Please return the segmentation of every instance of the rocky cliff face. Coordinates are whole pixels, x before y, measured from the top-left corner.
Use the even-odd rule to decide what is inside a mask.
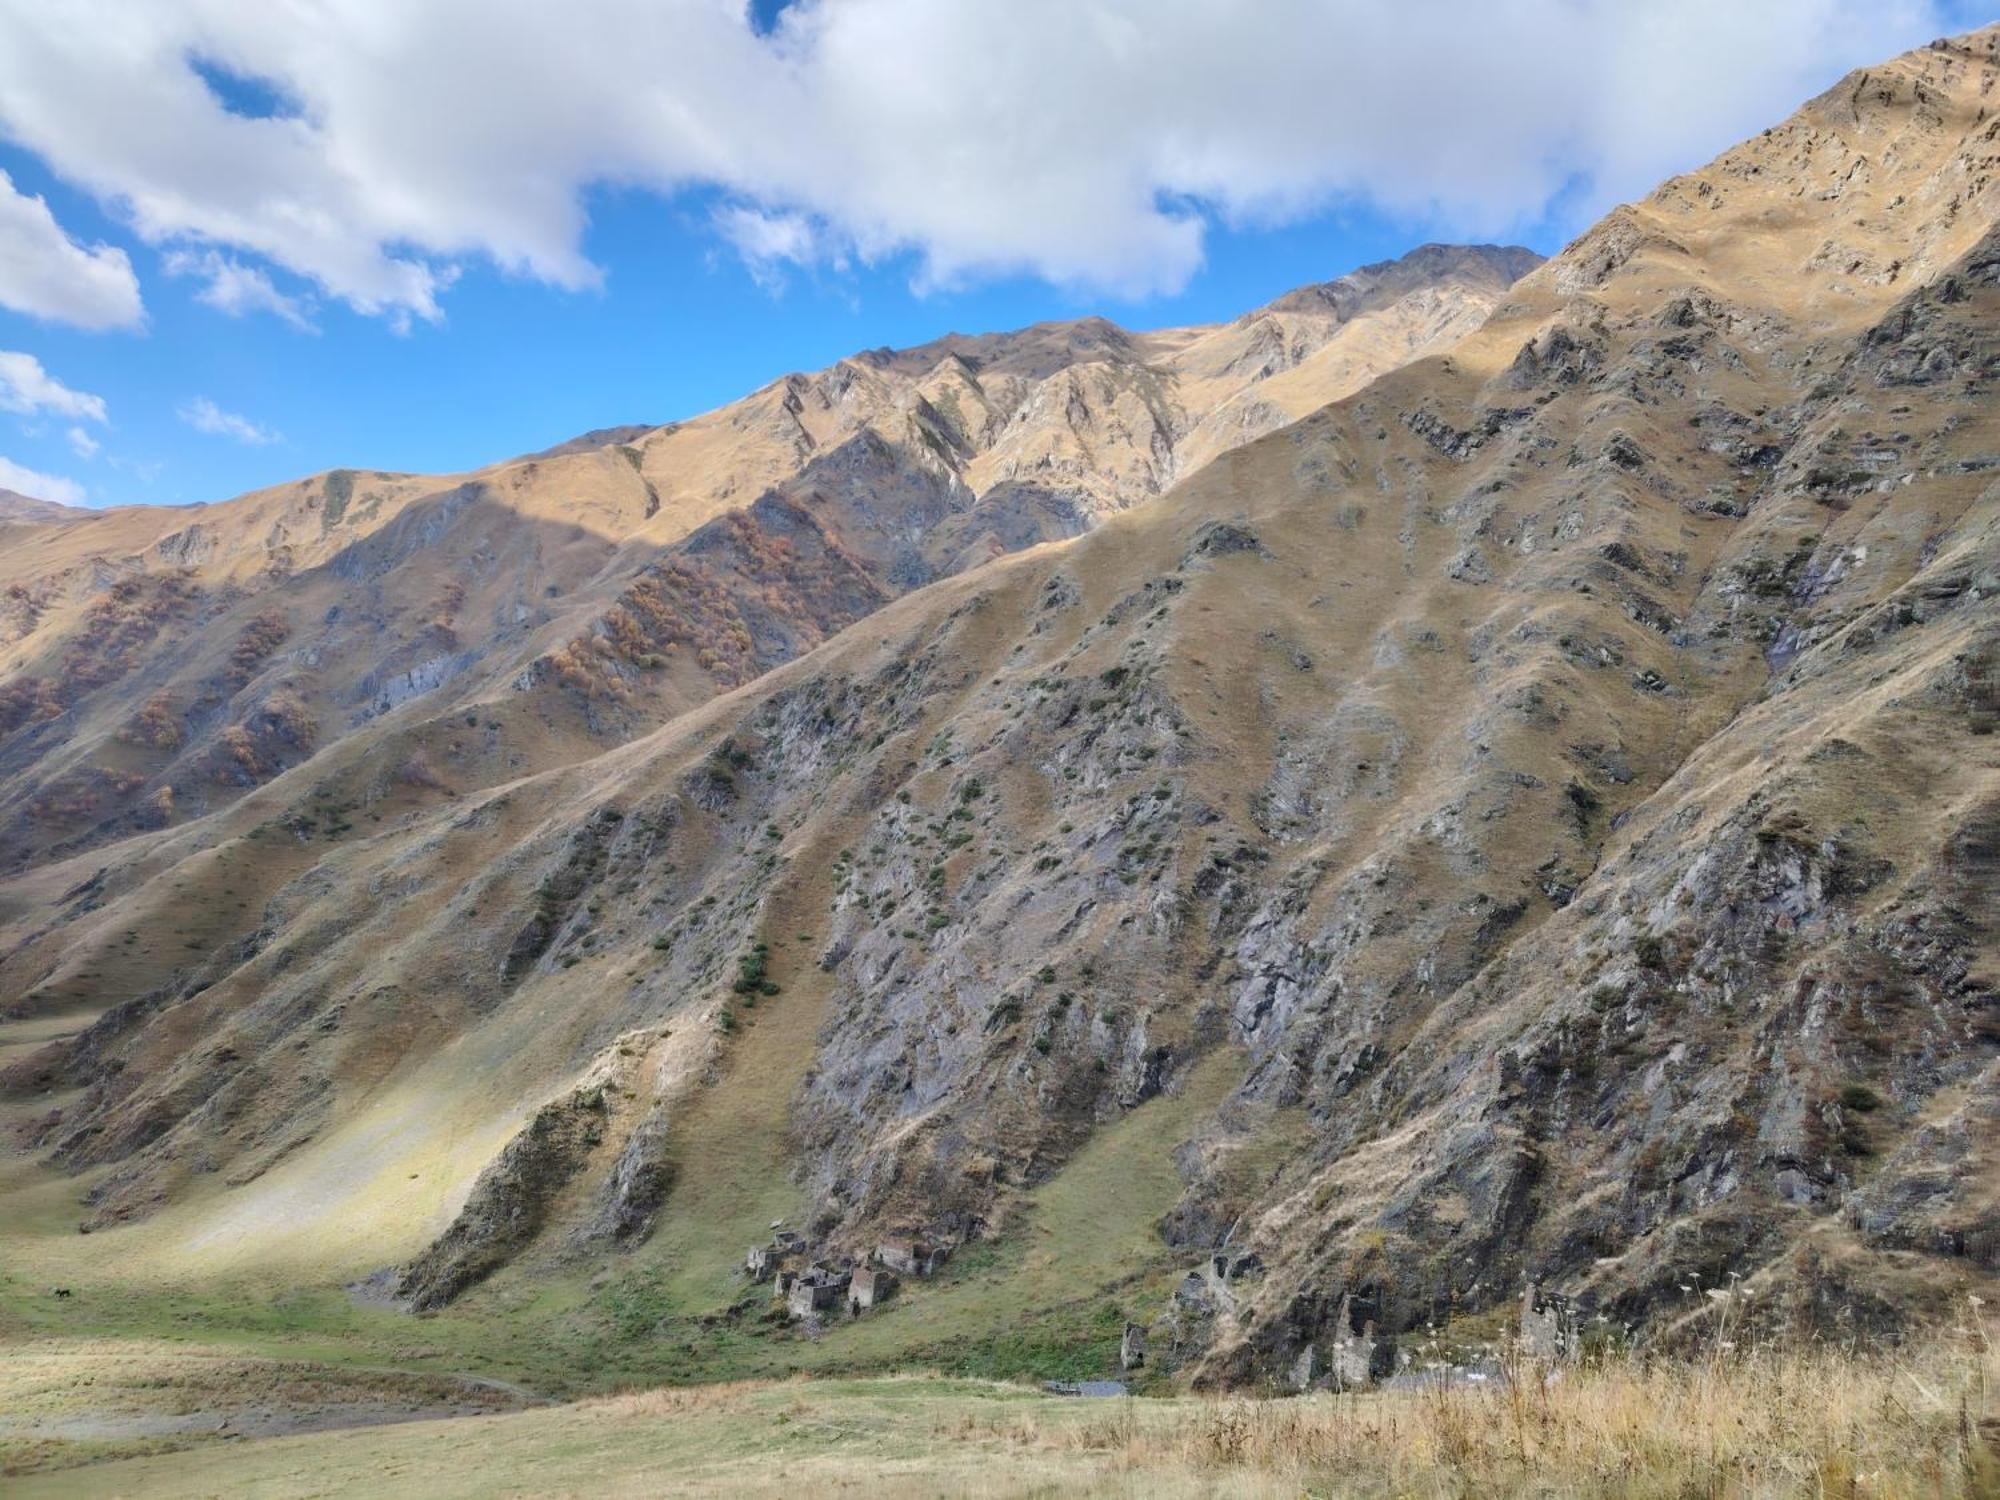
[[[288,822],[313,806],[296,772],[100,876],[87,858],[17,879],[3,980],[37,1010],[83,1009],[112,976],[139,988],[86,1031],[11,1066],[10,1087],[76,1090],[38,1125],[36,1143],[89,1178],[96,1224],[115,1225],[222,1173],[252,1206],[293,1204],[396,1099],[398,1141],[498,1135],[439,1215],[399,1244],[417,1300],[601,1248],[677,1211],[676,1171],[741,1143],[711,1133],[719,1097],[772,1097],[788,1114],[768,1170],[791,1175],[817,1246],[855,1252],[888,1226],[1005,1239],[1018,1204],[1126,1111],[1221,1067],[1230,1083],[1179,1149],[1183,1194],[1158,1229],[1175,1254],[1253,1257],[1258,1269],[1167,1341],[1206,1380],[1281,1376],[1374,1322],[1388,1336],[1515,1299],[1524,1277],[1560,1286],[1609,1319],[1671,1324],[1694,1286],[1738,1276],[1770,1317],[1840,1326],[1923,1313],[2000,1272],[1993,1170],[2000,847],[2000,486],[2000,241],[1995,235],[2000,31],[1981,32],[1858,74],[1753,141],[1613,215],[1510,289],[1476,333],[1216,459],[1151,503],[1119,509],[1078,539],[965,570],[884,530],[843,529],[837,554],[798,544],[830,599],[946,574],[732,693],[614,751],[313,846]],[[953,435],[998,432],[977,461],[1061,469],[1076,433],[1117,429],[1127,468],[1082,462],[1090,497],[1161,481],[1179,418],[1146,380],[1088,373],[1124,335],[1096,324],[855,362],[855,383],[919,368],[936,391],[937,495],[959,494]],[[252,873],[272,895],[232,947],[204,936],[179,975],[129,957],[175,903],[214,901]],[[1010,449],[959,368],[990,398],[1016,377],[1080,414],[1058,441]],[[1338,289],[1212,333],[1276,381],[1313,360],[1267,330]],[[815,512],[798,494],[759,501],[758,536]],[[333,777],[316,790],[345,819],[357,793]],[[715,538],[748,577],[758,542]]]

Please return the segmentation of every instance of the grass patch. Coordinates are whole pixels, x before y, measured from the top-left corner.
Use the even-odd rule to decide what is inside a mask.
[[[1691,1363],[1619,1361],[1507,1386],[1459,1384],[1412,1392],[1282,1399],[1062,1400],[1018,1386],[933,1377],[735,1383],[633,1394],[489,1418],[366,1428],[228,1445],[10,1481],[11,1500],[123,1494],[292,1496],[343,1494],[505,1497],[551,1494],[745,1496],[863,1493],[886,1500],[918,1495],[1045,1496],[1461,1496],[1622,1500],[1669,1496],[1790,1497],[1858,1495],[1966,1500],[1991,1494],[2000,1473],[1989,1439],[1995,1360],[1983,1340],[1963,1338],[1900,1353],[1765,1349]]]

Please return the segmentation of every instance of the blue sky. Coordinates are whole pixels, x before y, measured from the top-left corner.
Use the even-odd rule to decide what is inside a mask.
[[[700,193],[672,201],[634,192],[607,192],[592,199],[588,253],[607,270],[604,287],[573,292],[471,263],[447,295],[445,320],[402,331],[336,303],[314,311],[315,333],[266,317],[229,318],[196,301],[200,283],[158,273],[158,256],[132,245],[149,316],[145,332],[83,332],[0,311],[0,348],[30,349],[61,382],[103,397],[111,415],[93,460],[80,460],[64,436],[72,424],[48,418],[17,425],[0,449],[31,469],[80,479],[92,504],[170,504],[219,498],[324,468],[466,469],[620,422],[666,422],[725,403],[790,370],[815,370],[857,350],[1098,312],[1136,327],[1227,319],[1290,288],[1404,252],[1435,227],[1393,221],[1363,204],[1279,229],[1211,232],[1202,269],[1180,295],[1134,297],[1014,275],[953,290],[912,291],[912,255],[847,272],[789,272],[780,287],[760,284],[709,228]],[[76,239],[130,242],[114,221],[17,150],[0,149],[0,165],[23,191],[41,195]],[[273,435],[261,445],[191,429],[177,412],[198,397]],[[1526,225],[1515,240],[1547,252],[1562,241],[1562,229]]]
[[[1224,319],[1283,291],[1436,238],[1503,239],[1550,253],[1611,201],[1643,190],[1665,170],[1693,166],[1847,69],[1985,17],[1972,5],[1875,7],[1859,27],[1836,0],[1795,0],[1814,27],[1800,56],[1755,27],[1737,45],[1773,49],[1701,98],[1706,125],[1651,128],[1680,109],[1607,95],[1597,116],[1535,120],[1508,139],[1506,88],[1416,155],[1372,154],[1367,116],[1333,121],[1263,180],[1257,174],[1332,110],[1305,82],[1268,139],[1231,137],[1229,87],[1262,93],[1257,62],[1229,82],[1208,126],[1186,126],[1171,109],[1123,150],[1145,166],[1148,201],[1078,227],[1134,169],[1116,162],[1039,202],[1037,187],[1105,131],[1101,115],[1076,118],[1007,73],[970,123],[950,118],[965,88],[920,102],[965,139],[904,172],[909,127],[856,125],[853,108],[798,100],[769,116],[810,136],[856,131],[810,179],[741,164],[729,133],[763,128],[716,105],[708,150],[660,161],[596,136],[554,159],[566,175],[531,216],[504,170],[450,218],[339,236],[339,220],[378,205],[301,197],[335,225],[310,243],[286,238],[298,202],[258,223],[271,197],[233,198],[231,147],[159,165],[143,119],[89,154],[66,143],[99,133],[100,118],[69,115],[80,82],[9,118],[7,78],[0,76],[0,165],[19,200],[39,198],[70,246],[128,263],[144,315],[93,331],[90,316],[51,311],[30,265],[11,297],[0,239],[0,350],[28,355],[60,390],[103,409],[19,399],[0,413],[0,461],[76,486],[87,504],[208,501],[333,465],[437,472],[473,466],[615,422],[672,420],[727,401],[788,370],[818,368],[855,349],[1097,312],[1140,327]],[[327,124],[311,150],[343,162],[354,156],[335,128],[371,107],[361,63],[350,91],[287,104],[286,37],[226,35],[194,4],[188,42],[167,37],[150,65],[197,45],[268,69],[269,86],[206,63],[185,97],[266,128],[290,110]],[[824,72],[842,67],[841,0],[827,0],[790,44]],[[464,161],[483,163],[521,148],[501,112],[467,133]],[[995,145],[995,124],[1014,105],[1061,124],[1041,143]],[[421,262],[433,292],[385,295],[381,267]],[[272,293],[226,298],[216,288],[218,262]],[[938,159],[995,181],[992,191],[939,176]],[[44,44],[67,13],[25,7]],[[545,139],[559,139],[578,114],[553,101]],[[764,16],[741,25],[751,49],[772,44]],[[1634,41],[1607,33],[1603,47],[1658,47],[1658,30]],[[1167,167],[1143,143],[1171,135],[1177,155]],[[538,182],[557,169],[523,160],[519,182]],[[1725,7],[1703,9],[1701,26],[1734,26]],[[721,31],[716,56],[739,56],[738,38]],[[1193,36],[1191,67],[1215,46]],[[1579,0],[1550,0],[1558,24]],[[983,264],[982,236],[1005,246]],[[1447,85],[1429,104],[1457,108]],[[1691,55],[1719,39],[1690,36]]]
[[[448,294],[444,321],[400,331],[336,303],[315,310],[316,334],[268,317],[229,318],[196,301],[200,283],[161,274],[150,251],[130,249],[145,295],[149,324],[141,334],[71,330],[0,310],[0,348],[30,349],[65,384],[103,396],[110,413],[96,458],[82,462],[64,437],[71,422],[46,419],[19,424],[0,449],[34,470],[77,477],[92,504],[207,501],[331,466],[445,472],[540,448],[599,425],[680,418],[725,403],[788,371],[817,369],[868,346],[917,344],[951,330],[982,331],[1098,312],[1137,327],[1224,320],[1287,289],[1406,251],[1434,227],[1395,221],[1360,204],[1287,227],[1210,233],[1203,268],[1180,294],[1133,297],[1012,276],[954,290],[912,291],[912,255],[845,272],[791,271],[780,286],[762,286],[710,230],[700,194],[669,202],[648,193],[595,194],[587,250],[608,271],[603,288],[568,291],[472,262]],[[0,165],[23,191],[42,195],[76,238],[130,243],[116,223],[21,152],[0,148]],[[195,431],[178,414],[184,403],[204,397],[275,436],[263,445]],[[1546,252],[1561,242],[1560,228],[1537,224],[1514,238]]]

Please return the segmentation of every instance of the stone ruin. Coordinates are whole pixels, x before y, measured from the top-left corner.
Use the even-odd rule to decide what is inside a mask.
[[[782,1279],[782,1290],[789,1314],[795,1318],[806,1318],[841,1306],[850,1288],[852,1277],[849,1271],[819,1263],[795,1274],[787,1273]]]
[[[950,1256],[950,1247],[943,1245],[933,1245],[916,1238],[889,1238],[877,1245],[875,1259],[892,1271],[904,1276],[929,1277],[940,1271]]]
[[[1320,1388],[1342,1391],[1360,1390],[1397,1374],[1399,1357],[1393,1340],[1380,1334],[1365,1299],[1358,1311],[1352,1293],[1343,1293],[1332,1326],[1332,1337],[1319,1344],[1307,1343],[1296,1355],[1288,1371],[1290,1387],[1299,1391]],[[1566,1295],[1544,1292],[1531,1281],[1522,1296],[1515,1347],[1523,1358],[1545,1366],[1570,1364],[1579,1356],[1581,1319],[1578,1304]],[[1402,1368],[1409,1368],[1407,1351],[1403,1352]],[[1486,1366],[1486,1373],[1498,1373],[1498,1367]]]
[[[1375,1372],[1376,1324],[1372,1318],[1364,1318],[1358,1332],[1355,1327],[1351,1293],[1343,1293],[1335,1321],[1336,1335],[1328,1350],[1327,1379],[1333,1390],[1361,1390],[1373,1382]]]
[[[894,1293],[900,1283],[896,1273],[888,1268],[864,1262],[852,1270],[847,1293],[847,1305],[850,1316],[854,1316],[884,1301]]]
[[[1524,1289],[1520,1315],[1519,1348],[1526,1357],[1546,1364],[1566,1364],[1574,1361],[1579,1351],[1579,1320],[1577,1308],[1571,1299],[1561,1294],[1543,1294],[1531,1280]]]
[[[766,1244],[751,1247],[744,1259],[744,1272],[753,1283],[768,1280],[776,1276],[787,1259],[803,1252],[805,1243],[796,1232],[774,1226],[773,1238]]]
[[[1195,1268],[1186,1273],[1176,1293],[1179,1303],[1201,1314],[1235,1306],[1235,1294],[1230,1290],[1233,1283],[1261,1276],[1266,1268],[1261,1256],[1255,1252],[1234,1253],[1225,1249],[1212,1252]]]
[[[1343,1293],[1333,1323],[1333,1335],[1322,1348],[1309,1342],[1296,1356],[1289,1370],[1290,1385],[1298,1392],[1320,1387],[1337,1391],[1352,1391],[1368,1388],[1393,1365],[1393,1348],[1378,1335],[1375,1321],[1364,1313],[1357,1328],[1353,1294]]]
[[[851,1317],[881,1304],[895,1292],[903,1276],[924,1277],[936,1274],[950,1258],[950,1247],[913,1238],[894,1238],[883,1241],[871,1257],[861,1261],[810,1259],[811,1250],[803,1236],[775,1225],[770,1243],[750,1247],[742,1268],[752,1282],[774,1281],[774,1300],[782,1303],[791,1317],[803,1320],[842,1307]]]
[[[1144,1326],[1130,1322],[1124,1324],[1120,1347],[1120,1369],[1127,1372],[1143,1367],[1146,1361],[1147,1343],[1147,1332]]]
[[[1303,1392],[1311,1389],[1319,1375],[1318,1352],[1314,1345],[1308,1344],[1299,1352],[1290,1369],[1289,1380],[1292,1390]]]

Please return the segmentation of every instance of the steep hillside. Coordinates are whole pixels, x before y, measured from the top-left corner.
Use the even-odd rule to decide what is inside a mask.
[[[256,1265],[325,1278],[375,1271],[406,1306],[520,1305],[544,1276],[580,1267],[649,1267],[693,1340],[759,1337],[735,1264],[781,1217],[824,1256],[860,1253],[891,1231],[993,1252],[1000,1270],[1152,1324],[1155,1364],[1213,1381],[1310,1375],[1375,1324],[1377,1367],[1435,1318],[1510,1305],[1531,1278],[1616,1325],[1700,1318],[1699,1288],[1744,1288],[1752,1317],[1840,1331],[1931,1313],[2000,1272],[1993,1123],[2000,1108],[2000,687],[2000,412],[1998,29],[1854,74],[1780,125],[1609,217],[1514,287],[1474,335],[1215,459],[1153,502],[884,604],[865,622],[618,749],[434,806],[377,802],[372,826],[363,768],[293,770],[209,818],[11,880],[0,978],[23,1016],[75,1019],[76,1034],[22,1049],[6,1073],[39,1195],[81,1192],[88,1258],[143,1250],[174,1276]],[[1071,381],[1125,336],[1088,323],[945,351],[980,377]],[[1264,342],[1257,319],[1177,343],[1181,370],[1227,368]],[[951,571],[858,528],[842,544],[869,579]],[[1135,1192],[1133,1127],[1175,1140],[1173,1202]],[[1143,389],[1105,387],[1097,409],[1139,433]],[[909,1301],[962,1310],[986,1271]],[[1079,423],[1029,449],[1057,468]],[[856,361],[882,379],[930,353]],[[1058,1240],[1050,1202],[1086,1205]],[[1155,1259],[1125,1256],[1138,1214]]]
[[[80,511],[0,498],[11,542],[0,570],[0,868],[200,817],[305,760],[376,763],[373,798],[484,786],[600,751],[810,648],[900,593],[1008,550],[1080,532],[1251,437],[1473,327],[1536,257],[1522,250],[1434,247],[1291,296],[1232,325],[1131,335],[1099,319],[856,357],[814,376],[789,376],[733,405],[680,424],[609,429],[475,473],[440,477],[339,470],[213,506]]]

